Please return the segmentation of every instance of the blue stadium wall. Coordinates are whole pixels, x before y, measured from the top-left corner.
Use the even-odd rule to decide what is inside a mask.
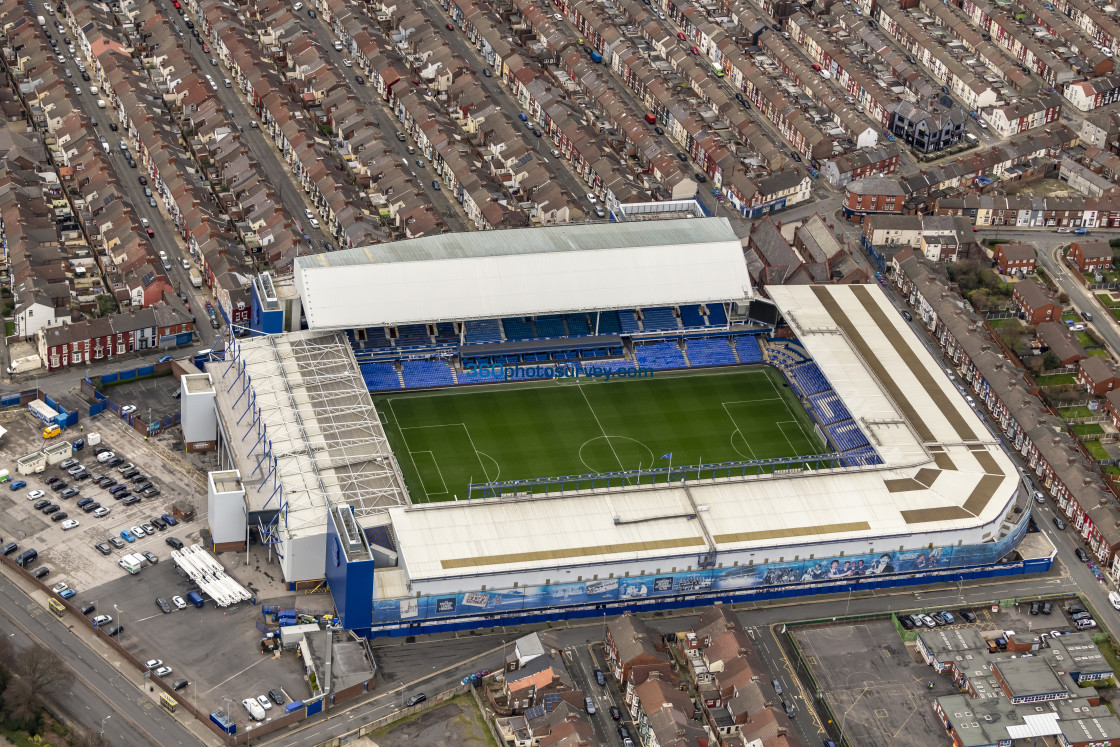
[[[1051,568],[1053,557],[1001,562],[1018,545],[1030,525],[1026,512],[1013,533],[996,543],[886,553],[696,571],[513,588],[373,601],[372,637],[410,635],[552,621],[634,611],[646,611],[823,594],[1001,576],[1043,573]],[[861,561],[865,572],[857,573]]]
[[[325,577],[342,627],[361,635],[368,635],[371,625],[372,609],[369,602],[373,588],[375,563],[374,559],[350,560],[347,556],[336,525],[333,511],[328,511],[327,522]]]

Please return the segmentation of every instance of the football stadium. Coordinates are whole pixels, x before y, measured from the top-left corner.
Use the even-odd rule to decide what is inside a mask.
[[[222,469],[212,474],[208,516],[217,550],[262,541],[292,589],[328,586],[344,626],[367,635],[403,635],[612,613],[1045,571],[1055,553],[1040,533],[1027,534],[1031,502],[1019,474],[986,424],[876,285],[775,286],[758,298],[751,287],[739,239],[725,219],[713,218],[452,234],[298,258],[294,280],[307,330],[227,340],[224,360],[208,363]]]

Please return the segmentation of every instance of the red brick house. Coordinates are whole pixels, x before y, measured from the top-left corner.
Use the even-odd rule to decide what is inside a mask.
[[[159,302],[152,307],[40,330],[38,337],[39,354],[49,372],[77,364],[87,364],[132,352],[160,349],[161,341],[165,338],[194,330],[193,320],[178,297],[171,296],[165,301]]]
[[[843,210],[845,218],[854,222],[862,222],[866,215],[879,213],[902,214],[907,191],[899,179],[890,177],[870,177],[853,181],[845,187],[845,196]]]
[[[1089,357],[1083,347],[1072,335],[1067,325],[1057,322],[1046,322],[1037,326],[1036,335],[1039,343],[1057,356],[1062,366],[1067,367],[1072,366]]]
[[[1112,249],[1107,241],[1076,241],[1071,243],[1066,259],[1082,273],[1088,273],[1103,268],[1111,268],[1113,261]]]
[[[1090,357],[1081,361],[1077,377],[1078,384],[1084,386],[1088,392],[1098,396],[1102,396],[1120,387],[1120,374],[1113,363],[1103,358],[1095,357]]]
[[[628,612],[609,623],[607,627],[606,656],[611,672],[622,687],[625,701],[629,704],[632,700],[634,689],[647,680],[652,672],[658,672],[662,681],[675,681],[676,677],[667,654],[662,648],[660,636],[649,629],[641,619]]]
[[[1120,389],[1115,389],[1107,393],[1106,398],[1106,407],[1109,415],[1111,416],[1114,427],[1120,429]]]
[[[1028,279],[1016,283],[1013,292],[1013,299],[1025,316],[1027,325],[1038,325],[1048,321],[1056,321],[1060,319],[1061,307],[1055,300],[1047,289],[1033,279]]]
[[[1016,271],[1021,275],[1030,275],[1034,273],[1037,266],[1037,251],[1033,244],[1020,243],[998,244],[993,253],[996,262],[1001,274],[1009,275]]]

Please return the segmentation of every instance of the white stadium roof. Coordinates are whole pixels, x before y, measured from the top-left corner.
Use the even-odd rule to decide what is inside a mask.
[[[389,509],[404,566],[413,581],[578,565],[635,561],[715,551],[763,551],[775,547],[971,529],[991,524],[1006,512],[1021,483],[1014,465],[877,286],[821,285],[770,287],[768,292],[884,461],[884,465],[689,483],[688,487],[666,487],[590,492],[543,499],[496,499]]]
[[[725,217],[611,224],[592,224],[441,235],[302,257],[296,259],[295,280],[310,329],[343,329],[408,323],[547,314],[594,309],[629,308],[749,298],[751,290],[740,241]]]

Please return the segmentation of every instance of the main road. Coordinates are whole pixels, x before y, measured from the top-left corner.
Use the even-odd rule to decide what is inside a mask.
[[[46,610],[44,604],[32,598],[4,574],[0,572],[0,632],[10,637],[17,652],[37,644],[59,655],[72,676],[54,697],[55,703],[88,731],[104,731],[106,738],[116,747],[142,747],[176,745],[194,747],[203,744],[187,727],[162,710],[152,698],[137,687],[138,677],[135,673],[123,674],[108,663],[66,624],[66,620],[56,618]]]

